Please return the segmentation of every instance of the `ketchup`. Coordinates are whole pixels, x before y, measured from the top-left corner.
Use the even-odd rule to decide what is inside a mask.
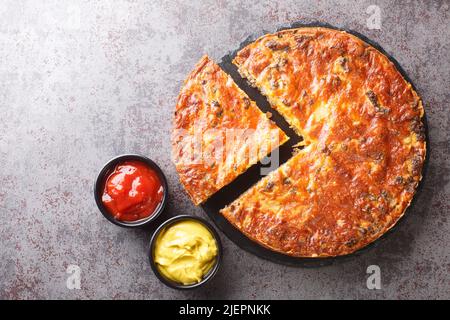
[[[116,166],[115,170],[111,173],[106,181],[102,201],[109,212],[116,219],[122,221],[136,221],[151,216],[162,200],[164,190],[161,182],[156,172],[143,162],[137,161],[126,161]]]

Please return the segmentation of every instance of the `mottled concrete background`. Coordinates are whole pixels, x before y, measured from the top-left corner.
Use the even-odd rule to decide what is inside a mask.
[[[0,8],[0,298],[10,299],[25,298],[119,298],[156,299],[167,298],[450,298],[450,220],[449,151],[450,1],[351,1],[286,1],[282,2],[194,1],[31,1],[1,0]],[[241,250],[222,234],[225,251],[223,268],[214,280],[205,287],[192,292],[179,292],[166,288],[153,275],[147,260],[147,247],[152,230],[124,230],[106,221],[97,210],[92,195],[93,180],[104,162],[117,154],[133,152],[147,155],[159,163],[167,175],[172,196],[166,216],[183,213],[204,215],[201,209],[194,207],[182,191],[169,155],[169,139],[171,116],[181,82],[202,54],[207,53],[215,59],[236,48],[249,35],[295,21],[311,22],[316,20],[353,29],[376,41],[397,59],[415,83],[426,105],[431,143],[431,157],[427,179],[415,206],[398,230],[376,248],[358,258],[317,269],[297,269],[266,262]],[[381,267],[382,290],[368,290],[366,286],[366,268],[373,263]],[[68,290],[66,267],[77,264],[81,269],[81,290]],[[372,30],[367,27],[369,5],[378,5],[381,10],[381,30]]]

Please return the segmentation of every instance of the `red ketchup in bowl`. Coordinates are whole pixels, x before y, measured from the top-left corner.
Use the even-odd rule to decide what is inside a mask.
[[[139,161],[126,161],[115,166],[115,170],[107,177],[102,198],[102,202],[109,212],[115,219],[128,222],[140,220],[151,216],[162,202],[164,193],[163,186],[158,175],[154,170],[144,163]]]

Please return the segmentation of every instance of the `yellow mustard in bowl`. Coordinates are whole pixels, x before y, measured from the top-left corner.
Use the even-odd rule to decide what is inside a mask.
[[[193,220],[186,219],[175,223],[169,226],[160,233],[156,241],[154,252],[154,260],[161,274],[172,281],[185,285],[194,284],[200,282],[203,278],[212,268],[215,264],[218,251],[217,243],[212,233],[200,222]]]

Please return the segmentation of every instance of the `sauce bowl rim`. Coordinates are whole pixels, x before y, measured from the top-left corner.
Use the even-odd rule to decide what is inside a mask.
[[[210,222],[209,222],[204,218],[192,215],[185,214],[172,217],[161,224],[156,230],[152,236],[150,242],[150,248],[148,252],[151,268],[158,279],[168,287],[179,290],[188,290],[198,288],[206,283],[216,275],[222,263],[223,249],[219,235]],[[217,254],[215,264],[207,274],[203,278],[200,282],[192,284],[186,285],[168,279],[160,272],[156,263],[154,260],[154,252],[157,238],[163,230],[177,222],[181,221],[183,220],[194,220],[200,223],[209,230],[216,242],[217,248]]]
[[[159,217],[164,210],[168,199],[168,186],[166,177],[162,170],[154,161],[147,157],[137,154],[122,154],[111,159],[104,165],[97,176],[94,185],[94,196],[96,204],[99,210],[106,219],[112,223],[121,227],[128,228],[136,228],[145,226],[149,224]],[[151,215],[143,219],[138,220],[134,222],[121,221],[114,218],[114,217],[103,204],[102,197],[106,180],[114,168],[121,162],[130,161],[128,160],[133,160],[142,162],[157,173],[163,188],[163,197],[160,203]]]

